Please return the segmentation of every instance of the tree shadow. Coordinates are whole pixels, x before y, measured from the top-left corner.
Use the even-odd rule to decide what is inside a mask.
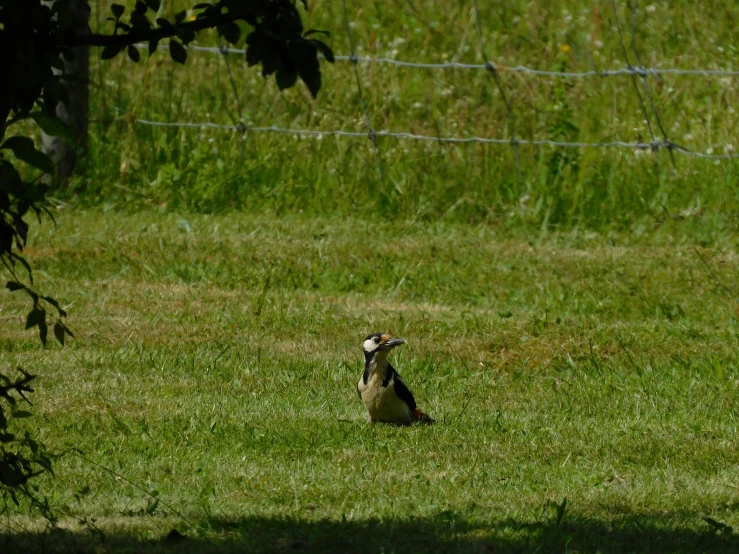
[[[310,520],[295,518],[247,517],[233,520],[213,518],[200,522],[198,529],[182,530],[186,537],[175,531],[159,540],[137,539],[135,521],[131,522],[132,531],[106,532],[73,531],[62,529],[33,533],[0,534],[0,551],[7,553],[88,553],[194,553],[221,554],[234,552],[253,553],[298,553],[309,552],[332,553],[415,553],[438,552],[467,554],[484,553],[570,552],[596,552],[605,554],[636,553],[739,553],[739,535],[717,522],[708,523],[695,515],[633,515],[619,516],[611,522],[561,514],[543,521],[525,522],[509,518],[488,523],[470,521],[468,517],[452,512],[444,512],[429,518],[354,521]],[[161,534],[166,535],[169,529],[163,529]]]

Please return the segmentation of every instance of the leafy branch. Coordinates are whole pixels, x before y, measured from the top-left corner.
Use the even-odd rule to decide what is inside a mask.
[[[28,431],[19,436],[10,432],[8,418],[0,402],[0,497],[4,502],[4,506],[0,508],[0,514],[4,513],[8,506],[8,500],[12,501],[16,506],[20,506],[20,497],[24,498],[53,523],[55,517],[46,498],[42,499],[37,496],[35,488],[30,486],[29,481],[40,474],[47,473],[53,474],[52,455],[48,454],[44,445],[30,436]],[[10,416],[15,419],[31,417],[31,412],[16,409],[17,401],[15,394],[30,404],[25,394],[33,392],[30,382],[37,377],[18,367],[21,376],[14,380],[0,373],[0,397],[11,406]],[[7,446],[12,445],[12,450]]]
[[[184,47],[194,40],[197,32],[214,28],[222,39],[233,45],[239,42],[243,34],[240,21],[252,29],[246,36],[246,60],[249,66],[261,64],[263,77],[274,74],[280,90],[292,87],[300,76],[315,99],[321,87],[321,76],[318,52],[329,62],[334,62],[333,52],[326,43],[312,36],[326,31],[312,30],[304,31],[300,15],[293,0],[221,0],[215,3],[201,3],[194,6],[198,14],[189,19],[185,10],[177,13],[173,21],[160,17],[151,20],[149,13],[155,16],[160,7],[160,0],[138,0],[129,15],[128,22],[124,22],[125,7],[116,3],[111,6],[112,16],[107,18],[114,23],[113,35],[95,33],[65,36],[60,48],[68,49],[77,46],[97,46],[104,47],[101,57],[105,59],[112,58],[125,49],[130,59],[137,63],[141,58],[135,44],[148,42],[150,55],[156,51],[161,40],[169,39],[169,53],[174,61],[184,64],[188,54]]]
[[[5,56],[4,80],[0,90],[0,262],[0,271],[11,276],[4,287],[9,291],[26,293],[33,304],[25,322],[26,329],[38,328],[40,341],[46,345],[50,324],[49,313],[56,313],[52,334],[63,346],[66,336],[73,336],[64,322],[67,313],[53,297],[40,294],[35,290],[31,266],[22,255],[28,239],[29,226],[25,218],[34,213],[40,223],[42,214],[54,219],[46,204],[47,185],[25,177],[29,169],[40,171],[40,175],[53,173],[54,165],[45,153],[37,149],[26,128],[15,136],[5,137],[10,126],[31,119],[48,135],[60,137],[71,143],[73,138],[69,128],[56,115],[56,107],[69,101],[68,87],[70,76],[64,74],[64,60],[73,59],[78,46],[102,46],[102,59],[113,58],[124,50],[133,62],[141,61],[137,43],[148,43],[150,56],[158,49],[160,41],[167,40],[172,60],[185,64],[187,57],[185,46],[194,40],[197,32],[212,28],[228,43],[236,44],[244,38],[246,45],[246,61],[249,66],[261,64],[263,77],[274,75],[279,89],[291,88],[301,79],[315,98],[321,88],[320,53],[329,62],[335,61],[330,47],[314,36],[326,31],[304,30],[296,0],[224,0],[192,6],[197,15],[189,17],[186,11],[180,12],[171,20],[159,16],[161,0],[139,0],[127,15],[124,5],[111,5],[112,34],[86,34],[73,24],[72,3],[83,0],[56,0],[53,4],[40,0],[3,0],[0,9],[0,50]],[[28,402],[26,394],[34,391],[30,384],[35,376],[19,368],[22,377],[13,380],[0,373],[0,502],[0,515],[7,511],[10,499],[17,507],[23,498],[51,521],[54,517],[47,499],[38,497],[38,489],[31,479],[42,473],[53,474],[52,459],[45,446],[26,431],[17,435],[9,431],[9,422],[30,416],[29,412],[17,409],[17,397]],[[308,0],[300,0],[306,9]]]

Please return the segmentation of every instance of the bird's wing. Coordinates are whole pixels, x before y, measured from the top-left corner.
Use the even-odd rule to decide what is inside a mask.
[[[416,402],[413,395],[395,369],[391,365],[390,370],[392,374],[392,380],[394,383],[394,389],[397,396],[408,405],[411,412],[416,411]]]

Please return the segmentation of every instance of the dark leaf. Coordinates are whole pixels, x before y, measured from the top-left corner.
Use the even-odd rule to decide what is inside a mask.
[[[72,63],[76,61],[76,57],[74,49],[67,49],[62,52],[62,56],[65,61]]]
[[[0,157],[0,187],[6,187],[9,183],[14,182],[20,181],[20,177],[17,171],[10,162],[3,161]]]
[[[256,65],[260,61],[261,57],[261,53],[262,47],[261,43],[251,42],[247,38],[246,61],[249,67]]]
[[[47,343],[48,327],[45,321],[44,319],[44,321],[39,323],[38,328],[39,326],[39,337],[43,345],[46,346]]]
[[[118,22],[116,26],[117,28],[122,30],[125,32],[126,32],[130,31],[131,27],[127,24],[122,22]]]
[[[116,56],[121,50],[121,46],[112,44],[103,48],[101,55],[101,59],[110,59]]]
[[[31,284],[33,284],[33,280],[31,267],[28,263],[23,257],[13,253],[11,253],[11,259],[16,260],[22,264],[28,273]],[[37,298],[37,294],[27,289],[29,294]]]
[[[187,13],[185,10],[178,12],[175,16],[175,20],[177,24],[181,23],[185,20]]]
[[[44,309],[34,308],[27,316],[26,327],[24,328],[28,329],[45,322],[46,313]]]
[[[330,35],[330,32],[326,30],[312,29],[307,30],[302,36],[307,37],[313,34],[323,34],[327,37],[331,36]]]
[[[151,40],[148,47],[148,52],[150,56],[157,50],[159,42],[158,40]]]
[[[320,68],[316,60],[315,65],[311,63],[304,63],[298,67],[299,76],[307,86],[313,98],[316,98],[321,86],[321,77]]]
[[[123,14],[125,10],[125,7],[119,4],[112,4],[111,6],[111,10],[113,13],[116,19],[120,19]]]
[[[187,536],[182,534],[178,531],[176,529],[172,529],[165,538],[166,543],[178,544],[187,539]]]
[[[187,53],[185,49],[179,41],[171,39],[169,43],[169,50],[171,58],[176,62],[182,64],[186,62],[187,57]]]
[[[127,48],[127,52],[128,56],[133,62],[137,63],[140,59],[140,54],[138,50],[135,46],[131,45],[130,44]]]
[[[14,435],[10,433],[0,433],[0,443],[6,443],[11,442],[15,440],[15,435]],[[2,481],[2,479],[0,476],[0,481]]]
[[[145,512],[146,514],[151,516],[155,513],[157,508],[159,504],[159,500],[157,497],[156,499],[146,507]]]
[[[323,42],[317,39],[312,39],[311,41],[318,49],[327,61],[333,64],[335,60],[333,52],[329,46]]]
[[[213,5],[209,3],[199,3],[195,5],[194,5],[192,9],[196,10],[207,9],[212,7]]]
[[[19,410],[11,413],[12,417],[15,418],[27,418],[32,416],[32,413],[31,413],[27,411]]]
[[[158,18],[157,17],[156,22],[160,27],[167,28],[171,28],[173,23],[169,22],[166,18]]]
[[[145,0],[146,3],[150,9],[154,11],[158,11],[160,9],[161,1],[162,0]]]
[[[27,137],[15,136],[6,140],[0,147],[0,149],[8,149],[12,150],[16,157],[32,166],[37,168],[47,173],[52,173],[54,169],[51,159],[45,154],[37,150],[34,145],[33,140]]]
[[[151,22],[146,15],[138,12],[133,12],[130,19],[132,27],[136,30],[141,31],[145,31],[151,28],[152,26]]]
[[[280,69],[276,71],[275,75],[275,79],[279,89],[284,90],[293,86],[294,86],[297,81],[298,76],[296,72],[289,73],[284,71]]]
[[[261,59],[262,67],[262,74],[264,77],[271,75],[280,69],[288,73],[291,73],[295,71],[294,67],[290,64],[285,64],[282,57],[273,49],[268,47],[263,50]]]
[[[55,116],[42,112],[35,112],[30,114],[30,115],[39,127],[48,135],[64,138],[68,142],[73,140],[72,129]]]
[[[135,12],[140,14],[142,15],[146,13],[147,9],[147,3],[144,2],[140,0],[137,0],[135,4]]]
[[[711,526],[716,531],[720,533],[725,533],[729,534],[733,533],[733,528],[726,524],[709,517],[704,517],[703,520]]]
[[[62,59],[58,57],[54,57],[49,60],[49,62],[52,68],[59,70],[61,72],[63,72],[64,68],[64,63]]]
[[[190,29],[186,27],[179,26],[175,28],[175,33],[179,37],[184,44],[188,44],[195,39],[195,33]]]
[[[22,249],[26,242],[29,227],[27,223],[18,215],[13,215],[13,224],[15,227],[17,238],[17,245],[19,249]]]
[[[41,298],[56,308],[60,316],[64,317],[65,315],[66,317],[66,312],[60,307],[58,302],[52,297],[46,296],[42,296],[39,298]]]
[[[8,281],[6,284],[6,288],[12,292],[25,288],[23,285],[17,282],[13,281]]]
[[[54,335],[58,342],[64,347],[65,333],[63,324],[59,321],[57,321],[54,326],[53,331],[54,331]]]
[[[229,22],[224,24],[217,26],[217,31],[221,37],[223,37],[228,43],[232,44],[236,44],[239,40],[241,35],[241,31],[238,25],[234,22]]]

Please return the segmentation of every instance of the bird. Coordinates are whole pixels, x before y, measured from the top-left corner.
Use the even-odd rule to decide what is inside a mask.
[[[436,421],[417,408],[414,396],[393,366],[388,361],[388,356],[391,350],[406,342],[401,338],[394,338],[389,333],[374,333],[367,336],[363,343],[363,349],[365,361],[364,372],[357,385],[357,392],[367,411],[368,418],[371,423],[379,422],[400,425],[409,425],[413,423],[432,424]]]

